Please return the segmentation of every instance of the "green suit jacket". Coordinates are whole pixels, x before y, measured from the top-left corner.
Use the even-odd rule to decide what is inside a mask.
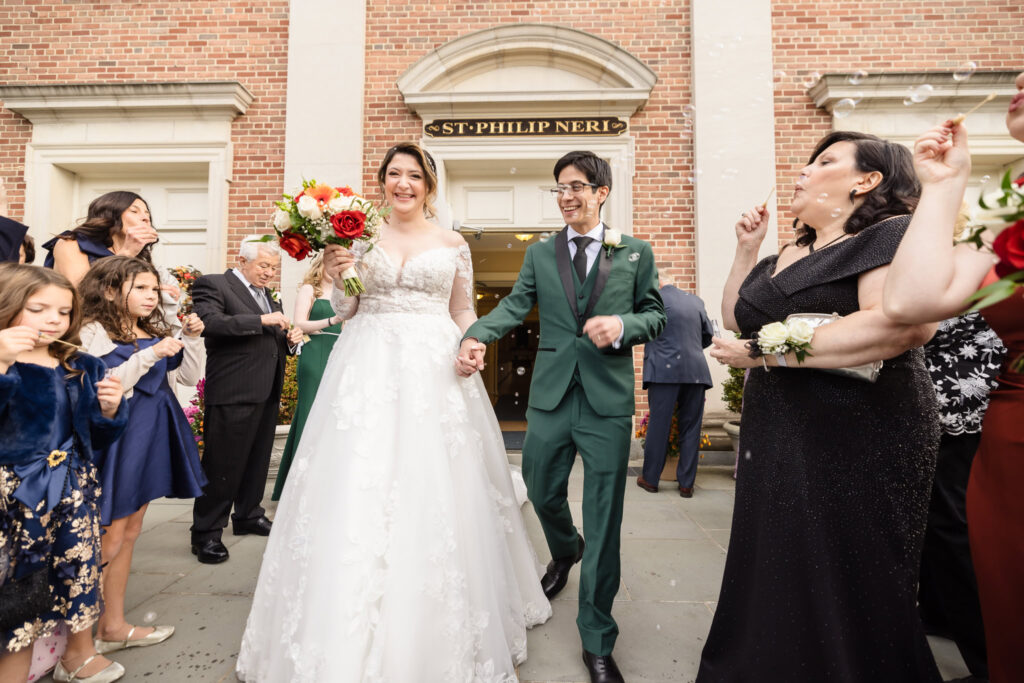
[[[628,416],[634,412],[634,367],[631,347],[657,338],[666,322],[652,249],[647,242],[625,235],[610,257],[604,244],[592,269],[597,271],[590,297],[581,302],[576,291],[565,228],[550,240],[532,244],[526,250],[523,265],[513,289],[492,312],[476,321],[466,332],[464,338],[472,337],[488,345],[519,325],[536,303],[540,320],[540,339],[529,396],[529,406],[541,410],[554,410],[565,394],[578,367],[582,388],[595,412],[603,416]],[[587,319],[599,315],[619,315],[623,321],[624,332],[621,348],[598,349],[581,330]],[[581,311],[578,302],[586,305]]]

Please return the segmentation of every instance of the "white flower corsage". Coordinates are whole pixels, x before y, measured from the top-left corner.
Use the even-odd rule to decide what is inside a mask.
[[[606,258],[612,258],[613,251],[618,248],[625,246],[621,244],[622,236],[620,232],[612,228],[606,228],[604,232],[603,243],[606,253]]]
[[[273,288],[270,288],[270,297],[273,301],[277,303],[281,303],[281,295],[279,291]]]
[[[775,322],[764,325],[758,332],[756,339],[751,340],[751,356],[755,358],[764,355],[784,354],[792,351],[796,355],[798,362],[803,362],[806,357],[810,355],[811,344],[814,334],[814,329],[807,321],[797,319],[785,323],[781,322]]]

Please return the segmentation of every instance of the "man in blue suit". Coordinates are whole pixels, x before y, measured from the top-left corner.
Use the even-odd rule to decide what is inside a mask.
[[[700,438],[706,390],[712,386],[711,376],[702,350],[711,344],[713,331],[702,300],[675,287],[665,267],[659,265],[660,293],[664,302],[667,322],[664,330],[658,338],[646,344],[644,352],[643,388],[647,390],[650,413],[645,444],[643,474],[637,478],[637,485],[649,492],[657,492],[659,479],[666,459],[673,413],[678,416],[680,450],[677,476],[679,495],[686,498],[692,497],[699,452]]]

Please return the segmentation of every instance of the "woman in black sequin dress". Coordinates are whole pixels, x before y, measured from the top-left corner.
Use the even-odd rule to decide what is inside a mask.
[[[716,338],[712,356],[729,365],[752,368],[745,389],[735,510],[721,594],[698,674],[698,683],[769,682],[917,683],[940,680],[915,607],[917,575],[939,434],[936,401],[920,347],[935,328],[895,324],[880,311],[884,275],[909,221],[919,190],[908,149],[860,133],[836,132],[821,141],[801,174],[792,201],[799,237],[776,255],[755,262],[767,228],[767,212],[762,206],[747,212],[737,225],[738,247],[723,301],[725,324],[750,339],[762,326],[793,313],[838,313],[845,318],[816,329],[811,354],[801,365],[794,354],[749,358],[746,341]],[[886,359],[876,384],[815,369],[846,367]]]

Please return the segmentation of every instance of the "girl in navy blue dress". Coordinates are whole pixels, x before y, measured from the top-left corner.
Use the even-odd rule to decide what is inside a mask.
[[[100,495],[93,450],[104,447],[119,437],[128,419],[120,383],[116,378],[104,378],[104,366],[97,358],[78,352],[81,317],[79,299],[67,278],[52,271],[27,265],[5,264],[0,266],[0,433],[4,436],[0,444],[0,680],[26,680],[30,670],[33,640],[51,635],[61,621],[69,628],[68,648],[54,673],[54,680],[114,681],[125,674],[122,666],[95,655],[90,628],[100,615],[100,529],[97,499]]]
[[[202,374],[205,356],[201,333],[204,325],[195,315],[185,318],[183,341],[170,336],[159,305],[159,278],[153,266],[137,258],[112,256],[95,263],[80,284],[86,322],[81,333],[84,348],[101,358],[124,385],[131,415],[123,437],[100,454],[97,461],[104,493],[99,505],[105,531],[103,543],[105,610],[98,623],[96,646],[99,653],[160,643],[174,633],[171,626],[136,627],[125,622],[124,601],[134,545],[142,529],[143,519],[149,502],[162,497],[193,498],[201,494],[206,479],[201,468],[197,445],[183,411],[167,380],[168,371],[177,370],[177,382],[193,386]]]

